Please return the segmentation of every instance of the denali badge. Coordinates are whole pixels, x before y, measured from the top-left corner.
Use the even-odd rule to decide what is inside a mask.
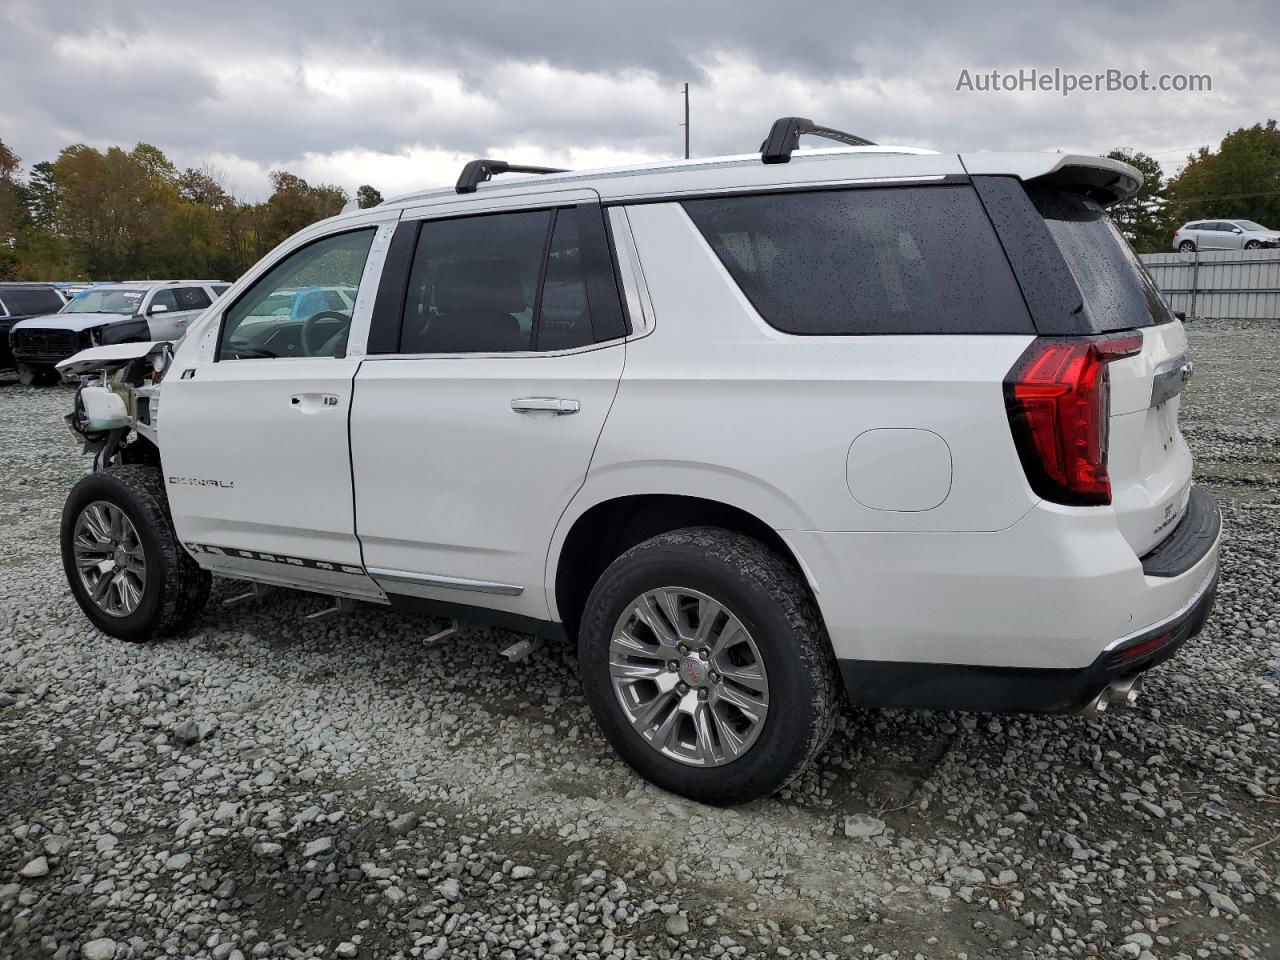
[[[171,485],[184,485],[204,487],[230,488],[234,488],[234,481],[229,481],[213,479],[191,478],[169,476],[166,481]]]

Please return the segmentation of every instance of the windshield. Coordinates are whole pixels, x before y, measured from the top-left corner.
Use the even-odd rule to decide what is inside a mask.
[[[1253,221],[1242,220],[1234,222],[1239,226],[1248,231],[1267,231],[1267,228]]]
[[[1146,269],[1102,208],[1096,202],[1067,191],[1029,188],[1030,194],[1077,283],[1093,328],[1103,333],[1153,325],[1171,321],[1174,317]]]
[[[63,308],[62,313],[110,313],[131,314],[137,311],[145,294],[144,290],[132,288],[95,288],[79,294]]]

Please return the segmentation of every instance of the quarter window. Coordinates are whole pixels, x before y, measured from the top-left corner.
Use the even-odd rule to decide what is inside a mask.
[[[721,197],[686,201],[684,207],[719,259],[767,323],[785,333],[811,335],[1035,333],[1010,266],[972,187],[941,186],[872,188]]]
[[[314,242],[288,255],[249,287],[224,314],[217,360],[323,356],[338,357],[345,355],[354,304],[376,228],[370,228],[331,236]]]
[[[204,289],[199,287],[180,287],[174,289],[173,293],[178,305],[177,309],[183,311],[202,309],[210,305],[211,301]]]

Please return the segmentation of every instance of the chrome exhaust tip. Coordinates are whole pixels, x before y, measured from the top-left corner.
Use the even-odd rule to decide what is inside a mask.
[[[1080,714],[1084,716],[1096,716],[1106,712],[1109,705],[1110,686],[1102,690],[1087,704],[1080,710]]]
[[[1118,706],[1132,707],[1136,705],[1142,686],[1142,678],[1139,674],[1114,681],[1108,687],[1109,699]]]

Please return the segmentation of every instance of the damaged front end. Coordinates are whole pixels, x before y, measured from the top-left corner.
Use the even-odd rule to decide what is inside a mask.
[[[94,471],[117,463],[159,462],[157,433],[160,383],[172,360],[172,344],[167,342],[117,344],[84,350],[56,365],[63,376],[79,378],[72,411],[64,418],[70,428],[83,442],[84,452],[94,454]]]

